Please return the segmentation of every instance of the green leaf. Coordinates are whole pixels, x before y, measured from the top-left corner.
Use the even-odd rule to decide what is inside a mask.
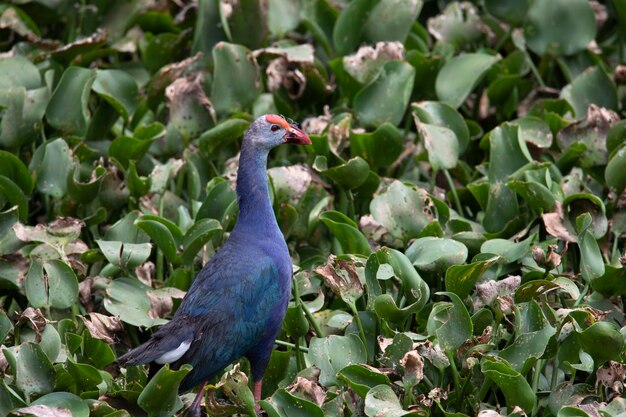
[[[536,404],[536,396],[532,389],[524,377],[518,372],[512,369],[509,365],[504,362],[497,362],[493,360],[484,360],[481,365],[481,369],[484,374],[496,383],[504,395],[507,403],[507,407],[511,409],[515,406],[522,408],[526,413],[530,413]]]
[[[331,179],[345,189],[354,189],[364,184],[369,174],[369,165],[365,160],[357,156],[339,165],[329,168],[327,168],[325,156],[318,156],[315,161],[314,168]]]
[[[36,140],[41,133],[42,125],[42,121],[50,95],[49,89],[44,87],[31,90],[27,90],[23,87],[15,87],[5,90],[0,90],[0,108],[3,108],[3,116],[0,122],[0,145],[9,149],[15,149],[22,145],[30,143]]]
[[[191,371],[192,367],[188,365],[184,365],[178,370],[170,370],[167,363],[154,376],[143,389],[137,400],[137,404],[147,413],[149,417],[167,417],[172,416],[183,407],[182,402],[178,396],[178,387],[183,378]]]
[[[237,118],[233,118],[225,121],[207,131],[200,136],[199,140],[199,144],[201,152],[208,157],[213,158],[215,157],[214,153],[219,150],[222,149],[237,139],[242,137],[249,126],[249,123],[245,120]]]
[[[332,210],[320,214],[319,219],[329,228],[331,232],[339,242],[342,248],[345,253],[357,254],[366,256],[371,253],[371,249],[367,240],[363,234],[358,229],[355,223],[346,216],[339,212]]]
[[[312,338],[310,342],[308,356],[309,361],[320,369],[320,373],[319,382],[324,386],[332,386],[338,384],[337,373],[350,364],[359,363],[364,363],[368,360],[365,348],[360,338],[355,334],[351,334],[347,336],[341,336],[333,335],[323,338]]]
[[[530,253],[531,246],[536,237],[534,234],[524,240],[519,242],[515,242],[504,239],[492,239],[485,242],[481,247],[481,253],[489,253],[497,255],[501,257],[505,263],[510,263],[515,262]]]
[[[219,115],[249,109],[261,91],[259,68],[251,56],[250,51],[244,46],[221,42],[213,48],[212,54],[214,63],[214,71],[210,99]]]
[[[120,136],[113,140],[108,150],[109,156],[114,158],[121,163],[121,165],[125,168],[129,166],[129,161],[141,159],[151,146],[153,141],[149,139],[139,139],[134,137],[124,136]]]
[[[121,320],[135,326],[142,326],[148,328],[156,325],[165,324],[167,320],[150,317],[151,303],[148,293],[151,289],[136,279],[126,278],[117,278],[107,288],[104,303],[105,308],[111,315],[119,315]]]
[[[100,248],[100,249],[109,262],[117,267],[124,269],[133,269],[146,261],[150,255],[152,248],[151,244],[147,243],[140,243],[136,244],[132,243],[126,243],[118,241],[114,241],[96,240],[96,242]]]
[[[365,399],[364,409],[365,413],[368,417],[376,417],[381,416],[390,417],[413,416],[419,416],[420,412],[409,412],[404,410],[398,398],[390,386],[381,384],[370,389]]]
[[[51,362],[38,344],[32,343],[25,343],[20,346],[16,361],[15,378],[15,384],[29,397],[42,395],[51,392],[54,388],[56,377],[56,373]]]
[[[477,261],[467,265],[453,265],[446,270],[445,279],[445,285],[446,291],[454,293],[460,298],[463,299],[469,295],[474,286],[485,272],[500,259],[497,255],[489,259]]]
[[[183,263],[186,265],[190,265],[203,246],[210,241],[214,241],[221,237],[223,231],[222,227],[218,221],[214,219],[199,219],[187,232],[182,241],[183,250],[182,257]]]
[[[608,163],[605,170],[604,176],[607,185],[615,191],[617,195],[620,195],[626,187],[626,145],[620,148],[613,154]]]
[[[322,417],[326,414],[316,404],[302,398],[292,395],[284,389],[278,389],[269,399],[260,401],[260,405],[269,417]]]
[[[423,0],[380,0],[372,7],[366,22],[362,27],[363,32],[362,36],[365,41],[372,43],[383,41],[398,41],[404,43],[410,31],[422,8],[423,4]]]
[[[428,334],[436,334],[438,343],[444,351],[457,349],[471,337],[473,328],[471,318],[465,306],[461,300],[456,294],[448,292],[441,292],[437,295],[447,295],[452,301],[452,303],[445,303],[441,302],[436,304],[440,308],[433,308],[428,320]]]
[[[80,390],[87,391],[94,388],[103,381],[102,376],[98,370],[89,364],[78,363],[68,359],[66,362],[66,369],[76,382]]]
[[[390,381],[388,377],[376,368],[361,364],[353,364],[347,366],[340,371],[337,375],[338,378],[348,384],[361,398],[365,398],[370,389],[378,385],[384,384],[389,385]]]
[[[5,198],[11,206],[18,206],[19,217],[20,221],[24,222],[28,220],[28,201],[22,190],[12,181],[6,177],[0,175],[0,196]]]
[[[433,101],[423,101],[411,104],[411,108],[414,113],[414,119],[417,125],[418,120],[424,124],[437,126],[447,128],[453,132],[456,140],[455,146],[457,146],[459,155],[463,153],[469,144],[469,129],[463,117],[452,107],[445,103]]]
[[[503,2],[499,0],[485,0],[485,7],[488,12],[493,15],[517,26],[521,25],[524,21],[530,2],[529,0],[520,0],[513,2]]]
[[[36,184],[38,191],[44,194],[59,198],[63,197],[66,193],[67,189],[67,179],[72,170],[70,151],[66,142],[62,138],[43,144],[43,157],[39,166],[35,168],[37,180]]]
[[[20,54],[16,54],[16,55],[0,59],[0,90],[4,90],[16,87],[23,87],[29,90],[41,87],[42,83],[42,79],[37,67],[24,56]]]
[[[395,237],[405,241],[418,236],[425,226],[434,220],[436,216],[432,209],[432,200],[428,193],[423,189],[414,185],[405,184],[395,179],[391,184],[381,190],[372,200],[370,204],[370,211],[375,220],[382,225]]]
[[[88,69],[77,67],[68,67],[64,72],[48,104],[46,111],[46,119],[50,125],[64,134],[81,136],[85,134],[89,118],[88,102],[90,90],[96,78],[96,74],[95,70]]]
[[[176,264],[180,263],[181,259],[177,252],[177,248],[182,240],[182,233],[177,225],[166,219],[155,215],[143,215],[134,222],[135,226],[141,229],[150,236],[157,246],[163,253],[171,263]]]
[[[412,244],[406,249],[406,255],[417,269],[421,271],[428,271],[443,272],[453,265],[459,265],[464,263],[468,255],[468,251],[466,246],[459,242],[449,239],[434,237],[425,237],[414,240]]]
[[[126,72],[121,70],[109,69],[111,70],[97,70],[95,79],[92,87],[93,91],[100,95],[104,99],[109,102],[118,113],[127,121],[134,113],[138,105],[139,91],[134,78]]]
[[[29,268],[24,285],[26,294],[30,304],[34,307],[52,307],[60,309],[65,309],[70,307],[75,304],[78,297],[78,284],[76,276],[73,270],[64,262],[58,259],[54,259],[43,262],[33,259]]]
[[[353,157],[357,156],[362,158],[373,168],[385,167],[391,165],[399,156],[404,149],[402,132],[390,123],[384,123],[371,132],[358,133],[351,131],[350,135],[350,152]]]
[[[373,7],[378,2],[374,0],[357,0],[349,3],[346,6],[341,12],[334,26],[332,34],[333,42],[336,50],[339,55],[346,55],[354,51],[361,41],[362,33],[364,26],[368,19]]]
[[[597,322],[577,335],[583,350],[593,357],[594,361],[598,366],[608,360],[614,360],[618,358],[622,352],[624,347],[624,337],[612,323],[606,322]]]
[[[466,53],[453,58],[445,64],[439,73],[436,80],[436,90],[438,98],[455,108],[460,107],[491,66],[501,58],[483,53]]]
[[[392,61],[385,64],[379,76],[355,95],[353,105],[355,113],[362,124],[369,127],[377,127],[386,122],[397,126],[401,121],[410,99],[415,73],[415,69],[407,63],[398,61]]]
[[[574,109],[576,117],[582,118],[587,114],[588,106],[592,104],[613,110],[617,110],[618,106],[617,92],[615,86],[610,78],[601,67],[597,66],[587,69],[561,90],[560,96],[568,101]]]
[[[594,13],[589,3],[584,0],[533,0],[529,5],[524,33],[529,48],[539,55],[549,54],[554,55],[572,55],[585,49],[596,34],[596,23]]]
[[[85,401],[76,395],[68,392],[52,392],[41,397],[31,403],[31,405],[44,405],[50,407],[57,407],[63,409],[67,409],[71,413],[72,417],[89,417],[89,407]]]
[[[556,329],[545,322],[545,327],[541,330],[533,332],[517,334],[516,340],[498,353],[500,357],[507,360],[513,370],[525,374],[534,362],[533,359],[538,359],[543,356],[550,340],[556,333]]]
[[[578,234],[578,244],[581,256],[580,263],[580,268],[583,278],[587,281],[603,276],[605,272],[604,260],[600,251],[599,246],[595,237],[589,229],[591,224],[592,218],[589,212],[581,215],[576,219]]]

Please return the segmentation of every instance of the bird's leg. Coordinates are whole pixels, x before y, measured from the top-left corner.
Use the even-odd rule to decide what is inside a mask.
[[[255,410],[257,414],[261,411],[260,407],[259,402],[261,399],[262,383],[262,379],[259,380],[254,382],[253,393],[254,398],[255,402]]]
[[[204,381],[200,386],[196,396],[189,409],[188,414],[189,417],[201,417],[201,402],[204,397],[204,389],[208,382],[209,381]]]

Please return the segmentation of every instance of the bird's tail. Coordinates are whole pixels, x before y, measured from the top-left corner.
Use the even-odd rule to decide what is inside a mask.
[[[118,363],[123,366],[130,365],[137,365],[146,364],[152,362],[159,357],[159,353],[155,347],[155,339],[151,339],[139,346],[131,350],[118,358]]]

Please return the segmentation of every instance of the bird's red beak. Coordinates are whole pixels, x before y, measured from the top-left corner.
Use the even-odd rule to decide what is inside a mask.
[[[268,122],[280,125],[284,128],[286,132],[284,136],[284,142],[291,144],[310,145],[312,142],[308,135],[303,131],[297,127],[289,123],[281,116],[270,114],[264,116]]]
[[[285,143],[293,144],[308,145],[312,143],[310,138],[305,132],[298,128],[294,126],[290,125],[289,129],[287,129],[287,132],[284,137],[285,139]]]

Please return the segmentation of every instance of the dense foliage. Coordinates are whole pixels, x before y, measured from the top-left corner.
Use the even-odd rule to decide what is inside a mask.
[[[624,121],[626,0],[485,0],[467,3],[439,0],[13,0],[0,6],[0,190],[0,416],[179,416],[192,395],[176,396],[176,387],[189,369],[162,369],[149,383],[143,367],[119,368],[115,357],[144,340],[173,313],[196,273],[226,239],[237,215],[234,182],[241,136],[254,116],[279,112],[303,123],[314,144],[305,148],[280,147],[269,158],[273,205],[292,254],[296,274],[292,302],[264,380],[262,408],[270,417],[472,415],[615,416],[626,412],[623,398],[626,274],[626,125]],[[244,360],[215,381],[207,392],[206,407],[213,416],[255,412]]]

